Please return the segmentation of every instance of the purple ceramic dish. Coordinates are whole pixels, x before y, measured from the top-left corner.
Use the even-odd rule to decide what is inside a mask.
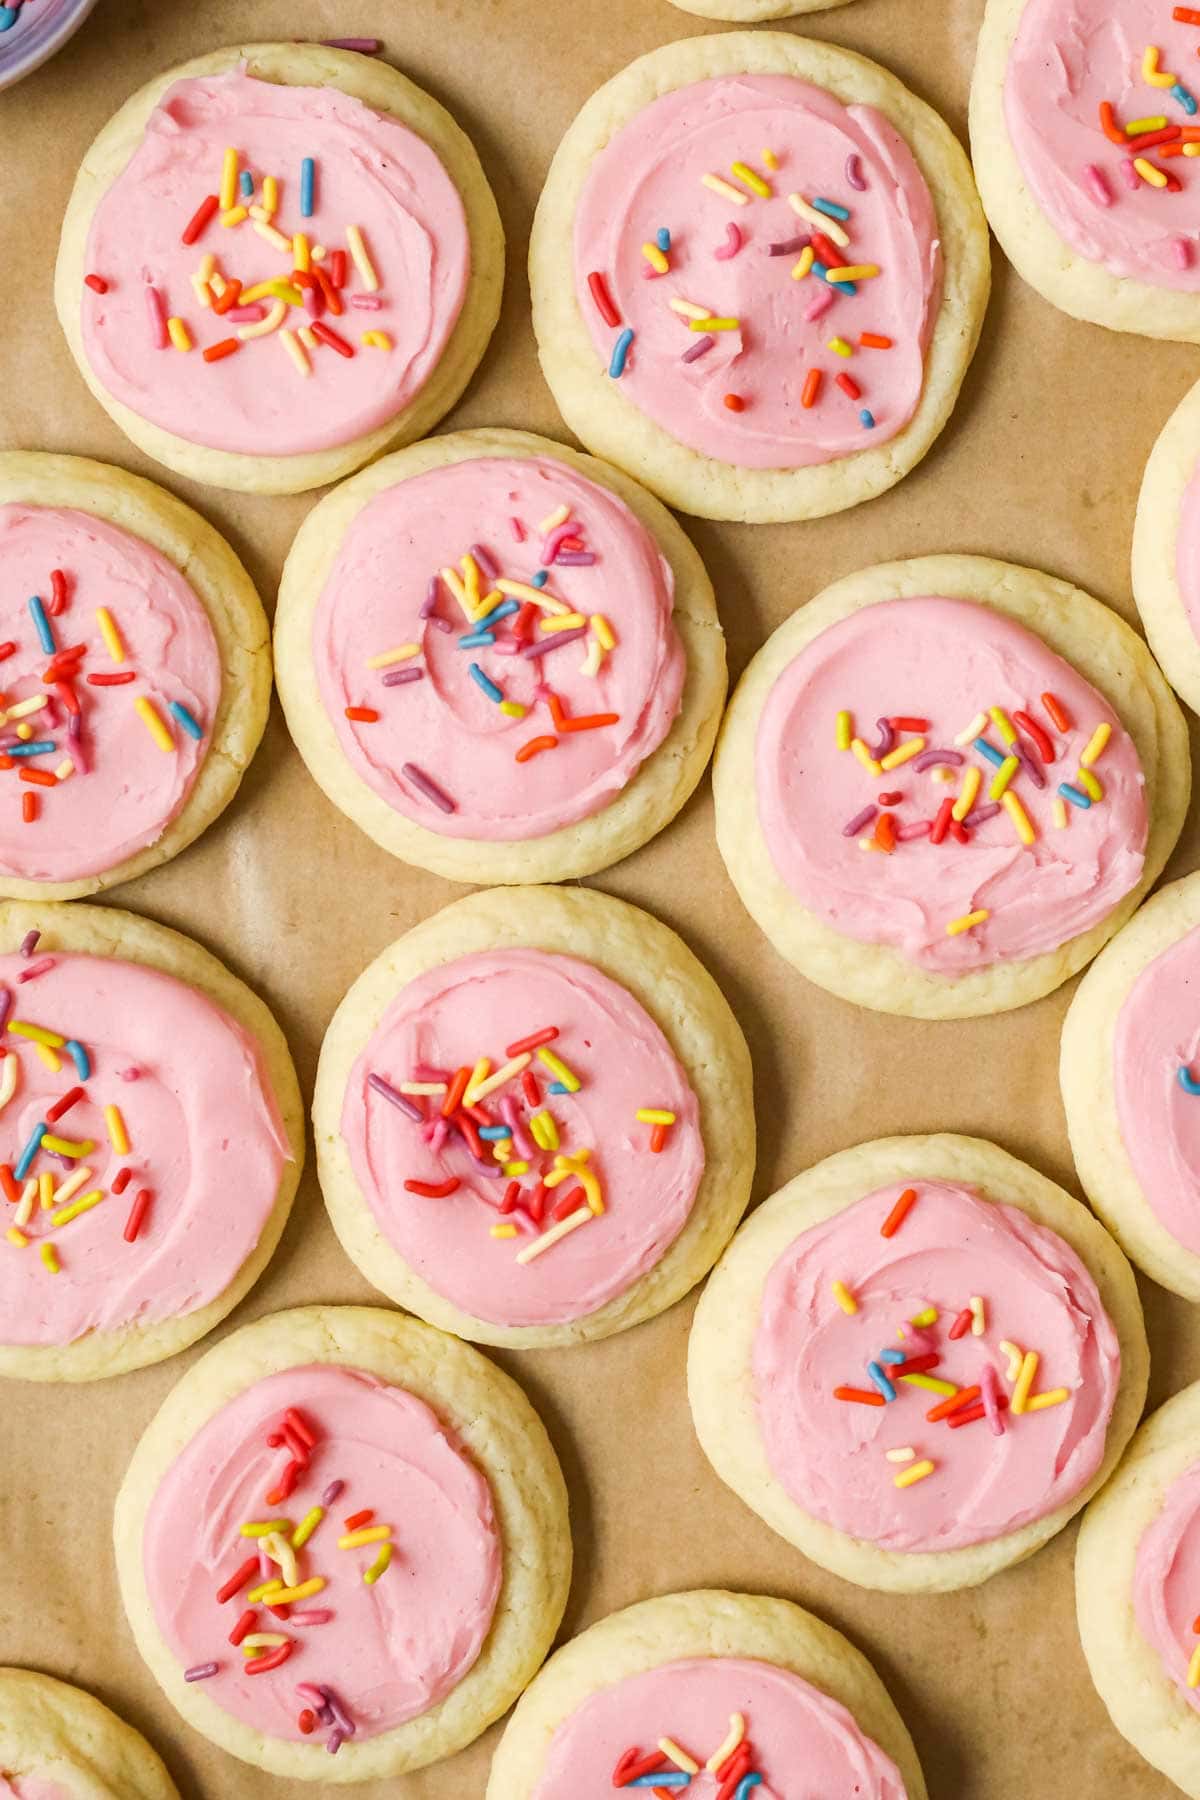
[[[82,23],[97,0],[24,0],[16,8],[0,1],[0,89],[10,86],[53,56]]]

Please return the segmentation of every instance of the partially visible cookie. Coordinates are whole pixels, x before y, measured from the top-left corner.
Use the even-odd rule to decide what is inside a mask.
[[[1132,548],[1132,581],[1134,597],[1151,647],[1172,685],[1194,712],[1200,711],[1200,387],[1200,383],[1189,390],[1163,427],[1147,461],[1138,497]]]
[[[811,1560],[862,1586],[900,1592],[942,1592],[973,1585],[1032,1554],[1069,1520],[1110,1475],[1136,1426],[1146,1392],[1148,1352],[1134,1275],[1114,1243],[1081,1204],[1021,1162],[984,1140],[945,1135],[882,1139],[833,1155],[794,1179],[755,1212],[734,1238],[700,1298],[689,1345],[688,1392],[699,1440],[716,1472],[761,1518]]]
[[[911,1738],[873,1667],[840,1633],[789,1601],[720,1591],[693,1591],[646,1600],[599,1621],[556,1652],[518,1703],[493,1760],[487,1800],[575,1800],[582,1766],[631,1796],[650,1791],[674,1792],[681,1771],[704,1789],[759,1800],[784,1800],[799,1769],[811,1792],[870,1800],[925,1800],[926,1789]],[[647,1777],[663,1777],[660,1790]]]
[[[698,16],[718,20],[742,23],[760,23],[819,10],[828,10],[835,6],[845,4],[848,0],[671,0],[679,9]]]
[[[85,1691],[35,1671],[18,1668],[0,1668],[0,1790],[21,1800],[179,1800],[178,1792],[157,1754],[139,1733]]]
[[[273,1315],[234,1333],[192,1367],[159,1410],[135,1452],[116,1501],[114,1537],[121,1594],[139,1649],[167,1697],[188,1723],[232,1755],[273,1774],[329,1786],[394,1777],[452,1754],[479,1735],[526,1687],[554,1639],[569,1589],[571,1550],[565,1485],[545,1429],[518,1386],[471,1347],[398,1313],[368,1308],[311,1307]]]

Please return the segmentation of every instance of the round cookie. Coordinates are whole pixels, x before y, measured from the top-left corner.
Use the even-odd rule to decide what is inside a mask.
[[[265,1004],[206,950],[180,933],[111,906],[0,904],[0,1262],[0,1374],[28,1380],[79,1381],[108,1377],[170,1357],[210,1332],[248,1292],[269,1262],[286,1222],[304,1161],[303,1111],[296,1076],[283,1035]]]
[[[1129,1257],[1158,1283],[1190,1300],[1200,1300],[1200,1085],[1200,1035],[1195,1026],[1195,993],[1200,971],[1200,875],[1193,874],[1164,888],[1145,904],[1097,959],[1077,990],[1063,1024],[1060,1079],[1074,1159],[1080,1180],[1094,1208]]]
[[[1086,963],[1129,916],[1159,874],[1182,827],[1191,786],[1186,727],[1176,702],[1144,644],[1116,614],[1063,581],[985,557],[935,556],[876,566],[834,583],[779,627],[746,669],[726,713],[713,770],[718,846],[744,903],[780,953],[822,988],[876,1010],[932,1019],[972,1016],[1020,1006],[1054,989]]]
[[[194,1365],[168,1398],[139,1443],[117,1498],[114,1531],[120,1589],[139,1649],[165,1693],[187,1722],[231,1754],[272,1774],[331,1785],[390,1778],[450,1755],[480,1734],[521,1693],[550,1647],[567,1599],[571,1553],[565,1485],[543,1424],[517,1385],[469,1346],[382,1308],[310,1307],[271,1316],[236,1332]]]
[[[1152,1764],[1189,1796],[1200,1797],[1200,1693],[1188,1680],[1193,1667],[1200,1669],[1194,1624],[1200,1536],[1200,1384],[1193,1384],[1167,1401],[1139,1428],[1118,1471],[1085,1512],[1077,1543],[1075,1569],[1076,1608],[1082,1647],[1095,1685],[1117,1730]]]
[[[734,32],[662,46],[637,60],[595,92],[558,146],[537,210],[529,248],[533,319],[544,374],[565,420],[590,449],[632,472],[672,505],[699,516],[750,521],[789,521],[839,511],[888,489],[923,457],[948,419],[977,340],[990,284],[987,231],[967,159],[947,125],[888,72],[848,50],[779,33]],[[863,271],[839,293],[838,268]]]
[[[689,1346],[688,1393],[700,1443],[717,1473],[773,1529],[811,1560],[858,1585],[896,1592],[941,1592],[974,1585],[1033,1553],[1065,1524],[1110,1475],[1136,1426],[1147,1390],[1148,1353],[1134,1275],[1113,1242],[1082,1205],[1029,1167],[984,1140],[940,1134],[877,1140],[832,1156],[795,1178],[757,1210],[736,1236],[699,1300]]]
[[[674,933],[643,911],[597,891],[544,888],[480,893],[461,900],[409,931],[371,964],[342,1001],[321,1048],[313,1111],[320,1181],[342,1247],[370,1281],[400,1305],[464,1337],[517,1347],[575,1343],[608,1335],[664,1311],[703,1278],[729,1239],[748,1201],[754,1161],[752,1076],[745,1040],[717,985]],[[463,1096],[449,1131],[439,1122],[452,1099],[447,1083]]]
[[[1200,338],[1200,201],[1187,177],[1177,176],[1184,137],[1197,137],[1194,65],[1195,29],[1149,0],[987,0],[970,95],[970,134],[975,172],[987,217],[1003,249],[1022,277],[1051,303],[1078,319],[1147,336],[1190,341]],[[1126,127],[1140,121],[1147,130],[1131,137]],[[1141,64],[1147,49],[1154,54],[1149,68]]]
[[[1183,398],[1161,431],[1148,460],[1139,492],[1132,547],[1132,588],[1147,637],[1169,681],[1193,711],[1200,711],[1200,558],[1200,475],[1196,466],[1200,449],[1200,387],[1198,383]]]
[[[469,139],[439,104],[388,64],[314,43],[236,45],[192,60],[145,85],[105,126],[85,157],[66,213],[55,279],[56,308],[80,372],[100,403],[139,448],[188,478],[254,493],[295,493],[337,480],[384,450],[428,432],[459,397],[482,355],[498,316],[503,274],[503,235],[493,196]]]
[[[230,803],[265,728],[272,682],[268,627],[256,590],[231,548],[200,516],[151,482],[87,459],[31,452],[0,453],[0,568],[8,600],[0,642],[0,765],[13,790],[0,812],[0,896],[73,899],[138,876],[185,849]]]
[[[756,1800],[782,1800],[800,1769],[811,1793],[854,1794],[857,1800],[925,1800],[926,1789],[911,1737],[871,1664],[840,1633],[789,1601],[720,1591],[692,1591],[642,1601],[594,1624],[554,1654],[519,1701],[493,1760],[486,1800],[571,1800],[580,1793],[579,1768],[595,1769],[595,1793],[612,1768],[611,1787],[645,1794],[636,1770],[668,1774],[700,1764],[686,1790],[698,1800],[725,1794],[741,1766],[736,1789]],[[683,1755],[678,1761],[658,1747],[662,1738]],[[762,1778],[743,1789],[742,1782],[753,1773]]]
[[[725,651],[711,584],[691,543],[662,506],[620,472],[536,435],[480,429],[433,439],[378,462],[326,497],[309,515],[294,542],[282,578],[275,639],[278,683],[291,732],[313,776],[337,805],[392,854],[454,880],[490,883],[566,880],[601,869],[639,847],[672,819],[699,781],[710,754],[726,692]],[[406,572],[397,594],[396,564]]]
[[[95,1698],[76,1687],[31,1670],[0,1667],[0,1794],[10,1800],[179,1800],[178,1792],[160,1759],[143,1737]]]

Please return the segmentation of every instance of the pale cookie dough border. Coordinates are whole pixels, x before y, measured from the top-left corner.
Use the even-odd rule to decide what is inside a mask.
[[[979,336],[990,284],[988,232],[966,155],[942,118],[879,65],[840,47],[775,32],[735,32],[689,39],[649,52],[612,78],[585,103],[557,149],[534,218],[529,257],[533,321],[543,373],[566,424],[595,452],[636,475],[671,505],[698,516],[752,522],[777,522],[819,517],[857,504],[891,487],[926,454],[949,417]],[[922,395],[911,422],[886,444],[801,470],[745,469],[707,456],[685,446],[628,400],[599,359],[575,296],[573,241],[575,212],[594,158],[630,119],[667,92],[713,77],[741,73],[794,76],[820,86],[846,104],[863,104],[881,110],[906,140],[935,203],[944,264],[943,295],[928,347]]]
[[[0,1667],[0,1776],[43,1777],[62,1785],[74,1800],[179,1800],[178,1792],[156,1752],[138,1732],[91,1695],[77,1687],[27,1668]]]
[[[277,682],[289,730],[313,778],[335,805],[390,854],[454,881],[495,884],[560,881],[593,873],[628,855],[670,823],[700,781],[715,741],[727,687],[725,646],[711,582],[691,541],[661,504],[618,470],[543,437],[498,428],[448,434],[413,446],[372,465],[323,499],[305,519],[289,552],[282,575],[275,631]],[[355,517],[380,493],[414,477],[478,457],[551,458],[616,496],[648,531],[671,568],[675,585],[673,621],[683,645],[687,664],[680,711],[663,741],[641,764],[623,790],[598,812],[539,837],[501,841],[452,838],[422,826],[391,807],[348,763],[319,692],[312,650],[313,619],[329,573]]]
[[[755,1159],[752,1069],[742,1030],[714,980],[671,929],[629,903],[589,889],[524,889],[517,904],[504,891],[482,892],[456,901],[391,944],[358,978],[335,1012],[322,1045],[314,1093],[313,1117],[319,1179],[333,1226],[344,1250],[366,1278],[390,1299],[449,1331],[480,1342],[517,1348],[573,1344],[605,1337],[654,1316],[675,1303],[704,1277],[728,1242],[748,1203]],[[692,1209],[679,1235],[646,1274],[602,1307],[576,1320],[551,1325],[504,1326],[467,1315],[422,1279],[381,1231],[357,1182],[339,1127],[350,1069],[402,988],[423,973],[477,952],[529,948],[581,958],[624,988],[661,1029],[697,1096],[706,1162]]]
[[[734,692],[721,731],[712,772],[718,847],[743,903],[780,954],[818,986],[872,1010],[922,1018],[965,1018],[1017,1008],[1052,991],[1086,964],[1132,914],[1161,872],[1184,824],[1190,792],[1190,760],[1186,723],[1171,691],[1143,642],[1117,614],[1079,589],[1036,570],[977,556],[937,555],[878,565],[838,580],[785,621],[752,660]],[[893,599],[938,595],[984,603],[1023,625],[1069,663],[1109,701],[1135,744],[1145,777],[1149,828],[1142,879],[1102,922],[1050,952],[950,977],[922,970],[891,946],[861,942],[837,932],[800,904],[777,871],[759,820],[754,754],[762,712],[777,677],[820,633],[866,607]]]
[[[1132,545],[1132,588],[1147,638],[1171,684],[1193,711],[1200,712],[1200,641],[1188,617],[1177,576],[1177,547],[1185,493],[1200,464],[1200,386],[1197,382],[1177,405],[1156,441],[1146,465],[1138,497]]]
[[[872,1664],[839,1632],[788,1600],[717,1590],[696,1590],[641,1601],[595,1623],[555,1653],[518,1702],[493,1759],[486,1800],[531,1800],[543,1772],[547,1750],[557,1728],[597,1692],[676,1660],[720,1657],[750,1659],[788,1670],[845,1707],[858,1725],[899,1768],[908,1800],[926,1800],[926,1787],[910,1735]],[[715,1720],[719,1740],[728,1721]]]
[[[504,274],[504,236],[496,204],[474,146],[445,108],[388,63],[319,45],[269,42],[233,45],[178,65],[145,85],[108,121],[85,154],[66,212],[55,273],[55,307],[81,377],[110,417],[141,450],[178,473],[213,486],[260,494],[291,494],[336,481],[390,447],[422,437],[455,404],[481,359],[498,318]],[[147,121],[167,90],[177,81],[228,72],[242,65],[255,78],[290,86],[334,87],[410,128],[434,150],[463,201],[470,243],[470,273],[461,311],[440,360],[411,402],[374,431],[327,449],[288,456],[260,456],[219,450],[191,442],[151,423],[110,395],[92,369],[83,343],[81,311],[87,240],[94,211],[141,143]]]
[[[0,1375],[27,1380],[80,1382],[110,1377],[172,1357],[211,1331],[247,1294],[271,1260],[289,1213],[305,1159],[303,1103],[287,1044],[270,1010],[254,992],[193,939],[150,920],[114,907],[0,901],[0,941],[15,950],[28,930],[40,930],[39,951],[93,955],[132,962],[163,973],[191,987],[227,1012],[256,1042],[276,1100],[292,1160],[284,1162],[273,1207],[256,1246],[224,1291],[208,1304],[182,1316],[90,1334],[72,1344],[50,1347],[0,1344]]]
[[[313,1306],[271,1315],[233,1334],[195,1364],[173,1390],[141,1438],[116,1499],[113,1540],[122,1598],[139,1650],[167,1697],[190,1725],[231,1754],[272,1774],[331,1786],[394,1777],[450,1755],[472,1741],[509,1706],[531,1679],[550,1647],[565,1607],[572,1569],[567,1491],[553,1448],[537,1413],[517,1384],[474,1349],[418,1321],[378,1308]],[[294,1743],[265,1735],[224,1711],[198,1683],[188,1684],[154,1617],[145,1581],[141,1546],[146,1513],[167,1470],[208,1419],[241,1392],[273,1373],[312,1364],[329,1364],[366,1372],[423,1400],[453,1430],[491,1489],[503,1551],[502,1585],[491,1628],[475,1664],[441,1702],[417,1718],[372,1738],[350,1738],[331,1759],[321,1741]]]
[[[1032,1168],[986,1140],[950,1134],[901,1136],[868,1142],[829,1157],[795,1178],[759,1207],[732,1242],[700,1298],[689,1342],[688,1390],[697,1436],[715,1471],[769,1526],[816,1564],[860,1586],[893,1592],[945,1592],[976,1585],[1032,1554],[1060,1530],[1111,1475],[1137,1424],[1145,1400],[1149,1360],[1140,1302],[1132,1271],[1113,1241],[1082,1204]],[[1056,1232],[1088,1267],[1119,1340],[1122,1366],[1102,1463],[1093,1479],[1073,1500],[1019,1529],[983,1543],[941,1551],[904,1553],[879,1548],[810,1516],[793,1500],[771,1470],[758,1426],[752,1363],[764,1287],[776,1262],[802,1233],[846,1210],[866,1195],[899,1178],[948,1182],[969,1186],[983,1199],[1018,1206],[1034,1221]]]
[[[102,873],[62,882],[28,880],[0,873],[0,896],[55,900],[76,899],[135,878],[185,850],[231,803],[266,727],[271,691],[270,636],[264,609],[250,577],[226,540],[196,512],[156,485],[112,465],[78,457],[37,452],[0,452],[0,503],[71,509],[89,514],[143,541],[175,566],[198,598],[211,624],[221,665],[221,692],[215,718],[205,722],[207,739],[195,780],[183,808],[154,842]]]
[[[1120,1130],[1114,1082],[1113,1049],[1118,1016],[1142,971],[1200,923],[1200,874],[1193,874],[1160,890],[1130,921],[1087,971],[1073,998],[1063,1024],[1059,1076],[1073,1158],[1081,1184],[1097,1214],[1132,1261],[1166,1289],[1200,1302],[1200,1257],[1180,1243],[1154,1213],[1133,1170]]]
[[[1200,297],[1111,274],[1101,263],[1090,261],[1073,250],[1049,221],[1028,186],[1007,130],[1003,93],[1010,53],[1027,0],[988,0],[979,37],[970,94],[969,128],[975,174],[987,218],[1003,251],[1025,281],[1052,304],[1073,317],[1112,329],[1179,341],[1200,341]]]

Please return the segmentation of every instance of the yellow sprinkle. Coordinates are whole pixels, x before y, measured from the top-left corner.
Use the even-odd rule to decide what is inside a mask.
[[[372,294],[378,292],[380,284],[359,226],[353,224],[346,227],[346,239],[352,258],[367,291]]]
[[[886,1459],[897,1464],[911,1462],[915,1456],[915,1450],[910,1446],[893,1448],[885,1452]]]
[[[276,1519],[264,1521],[253,1521],[242,1524],[239,1529],[240,1535],[249,1538],[264,1538],[278,1532],[289,1532],[293,1529],[291,1519]]]
[[[579,628],[587,624],[585,615],[578,613],[567,613],[539,621],[540,629],[544,632],[552,632]]]
[[[55,1227],[62,1226],[70,1223],[77,1217],[97,1206],[105,1197],[104,1190],[94,1189],[68,1206],[59,1208],[50,1214],[50,1223]]]
[[[291,1544],[294,1550],[302,1548],[312,1535],[325,1516],[324,1509],[321,1505],[314,1505],[291,1534]]]
[[[502,578],[496,581],[496,588],[503,596],[529,601],[547,611],[560,615],[571,610],[566,603],[540,589],[534,588],[529,584]]]
[[[511,1224],[501,1224],[490,1227],[490,1236],[497,1239],[505,1239],[517,1236],[517,1227]]]
[[[1020,769],[1020,760],[1013,756],[1007,756],[998,768],[990,783],[989,790],[989,799],[993,801],[1001,800],[1005,795],[1011,781]]]
[[[8,1032],[56,1048],[63,1047],[66,1041],[64,1037],[46,1028],[25,1021],[10,1020],[7,1026]]]
[[[248,1591],[246,1598],[247,1602],[253,1605],[265,1599],[274,1605],[276,1594],[283,1591],[283,1585],[278,1577],[273,1577]]]
[[[635,1115],[637,1120],[643,1123],[669,1125],[676,1122],[676,1113],[665,1109],[643,1108],[637,1110]]]
[[[736,161],[731,164],[731,172],[746,186],[759,197],[771,197],[773,191],[769,184],[759,174],[743,161]]]
[[[872,755],[869,748],[861,738],[855,736],[850,743],[850,749],[869,774],[878,777],[882,772],[882,765]]]
[[[1066,801],[1060,796],[1056,796],[1053,803],[1052,814],[1055,826],[1060,829],[1068,828],[1069,816]]]
[[[0,1063],[0,1108],[5,1107],[15,1094],[19,1072],[19,1059],[14,1056],[6,1056]]]
[[[1198,1644],[1190,1656],[1187,1672],[1187,1684],[1190,1689],[1200,1686],[1200,1644]]]
[[[276,178],[272,176],[265,176],[262,183],[262,204],[264,209],[269,215],[273,215],[278,209],[278,186]]]
[[[390,1525],[378,1525],[347,1533],[338,1539],[337,1546],[339,1550],[353,1549],[368,1544],[380,1542],[390,1538],[392,1529]]]
[[[1080,757],[1080,763],[1083,768],[1090,768],[1098,761],[1111,737],[1111,726],[1106,722],[1101,722],[1095,729]]]
[[[215,255],[208,253],[202,259],[199,267],[190,279],[198,301],[204,308],[211,308],[211,297],[208,285],[214,274],[216,263]]]
[[[1131,121],[1126,124],[1125,131],[1128,136],[1137,136],[1149,132],[1160,130],[1166,127],[1167,120],[1164,114],[1158,116]]]
[[[251,228],[261,237],[279,251],[287,253],[291,252],[291,242],[287,236],[270,223],[262,220],[254,220]]]
[[[292,1588],[281,1587],[271,1593],[269,1604],[274,1605],[290,1604],[307,1598],[323,1590],[327,1584],[323,1577],[313,1577]],[[246,1599],[250,1600],[252,1596],[248,1595]]]
[[[837,715],[836,720],[835,735],[836,747],[841,751],[850,749],[853,735],[852,715],[847,711],[840,711]]]
[[[814,225],[837,246],[844,248],[849,244],[849,236],[839,223],[811,206],[797,192],[787,195],[789,205],[798,215]]]
[[[91,1179],[93,1172],[90,1166],[81,1166],[62,1182],[58,1186],[53,1198],[53,1203],[62,1204],[86,1185],[87,1181]]]
[[[607,651],[614,650],[616,643],[616,638],[610,623],[604,615],[594,614],[589,617],[589,623],[593,632],[603,648]]]
[[[39,1058],[52,1073],[57,1073],[61,1068],[61,1060],[57,1052],[44,1044],[35,1044],[34,1048]]]
[[[853,354],[853,349],[845,340],[839,337],[835,337],[827,342],[827,347],[843,358],[850,358]]]
[[[9,720],[27,717],[44,710],[48,703],[46,696],[33,696],[8,708],[4,716]]]
[[[172,316],[167,322],[167,328],[170,339],[175,348],[183,352],[189,352],[193,347],[193,342],[185,322],[181,318]]]
[[[1004,743],[1011,746],[1018,740],[1016,731],[1004,710],[996,705],[988,709],[990,717]]]
[[[556,1123],[547,1111],[541,1110],[530,1118],[530,1131],[538,1147],[543,1150],[552,1151],[558,1149],[559,1141]]]
[[[392,649],[367,659],[367,667],[373,669],[387,667],[396,663],[408,660],[420,653],[421,646],[416,642],[399,645]]]
[[[35,1199],[40,1199],[41,1209],[48,1210],[54,1203],[54,1183],[52,1175],[44,1173],[37,1178],[30,1177],[26,1181],[13,1215],[13,1221],[16,1226],[22,1227],[28,1223],[33,1211]]]
[[[790,272],[793,280],[802,280],[810,273],[815,258],[815,254],[811,245],[806,245],[802,250],[799,257]]]
[[[125,660],[125,648],[118,628],[108,608],[103,607],[96,610],[95,616],[106,648],[112,661],[119,663]]]
[[[580,1089],[580,1081],[552,1051],[544,1046],[537,1050],[538,1058],[570,1092],[574,1093]]]
[[[52,1274],[60,1273],[60,1265],[55,1247],[52,1243],[46,1242],[40,1246],[40,1256],[47,1270]]]
[[[173,739],[152,700],[145,696],[139,696],[135,701],[135,708],[157,745],[166,752],[172,752],[175,748]]]
[[[723,178],[711,173],[706,173],[701,178],[702,184],[722,197],[731,201],[739,206],[743,206],[749,203],[749,196],[741,192]]]
[[[296,335],[302,347],[309,352],[315,352],[318,347],[318,341],[310,326],[305,325],[298,327]]]
[[[880,766],[883,771],[889,771],[906,763],[920,754],[926,746],[926,738],[919,736],[903,743],[880,759]]]
[[[976,925],[985,922],[990,915],[989,909],[979,909],[947,923],[945,929],[947,935],[954,936],[971,929]]]
[[[1023,1358],[1010,1401],[1010,1410],[1015,1416],[1026,1411],[1031,1387],[1038,1365],[1038,1353],[1028,1350]]]
[[[376,1560],[363,1574],[363,1582],[367,1585],[374,1585],[389,1566],[393,1552],[391,1544],[384,1544]]]
[[[237,336],[239,340],[248,341],[270,335],[281,327],[287,314],[287,303],[277,295],[271,307],[263,319],[238,327]]]
[[[973,742],[986,728],[988,720],[986,712],[980,711],[973,719],[970,724],[955,736],[954,741],[956,746],[963,747]]]
[[[702,319],[692,319],[689,323],[689,329],[695,332],[719,332],[736,330],[740,329],[741,324],[740,319],[731,317],[714,317],[710,316]]]
[[[54,771],[57,781],[61,783],[69,778],[75,767],[73,759],[67,757],[55,767]]]
[[[698,304],[675,296],[669,300],[668,304],[671,310],[684,317],[698,319],[710,317],[712,311],[711,307]]]
[[[898,1488],[905,1488],[922,1480],[934,1472],[935,1465],[932,1461],[926,1460],[912,1464],[894,1477],[894,1485]]]
[[[641,252],[646,261],[660,274],[668,272],[670,265],[668,258],[656,243],[646,241],[641,246]]]
[[[972,1316],[972,1322],[971,1331],[973,1336],[982,1336],[986,1328],[986,1320],[984,1302],[980,1296],[971,1296],[968,1303]]]
[[[527,1067],[532,1060],[531,1052],[523,1052],[477,1083],[473,1080],[469,1085],[464,1097],[468,1104],[473,1104],[485,1098],[519,1074]],[[443,1087],[437,1091],[445,1091]]]
[[[923,1389],[948,1397],[954,1395],[958,1390],[955,1384],[933,1376],[922,1373],[914,1373],[900,1376],[900,1380]]]
[[[1144,52],[1142,62],[1142,77],[1150,85],[1161,88],[1169,88],[1177,83],[1178,78],[1175,74],[1159,70],[1159,49],[1155,46],[1147,46]]]
[[[909,1323],[920,1329],[936,1324],[939,1316],[938,1309],[934,1306],[929,1306],[910,1319]]]
[[[309,239],[304,232],[294,233],[292,239],[293,268],[301,272],[309,273],[311,266],[311,260]]]
[[[1070,1391],[1064,1387],[1049,1390],[1028,1399],[1026,1411],[1033,1411],[1055,1406],[1070,1400]]]
[[[33,729],[27,724],[23,723],[17,727],[17,734],[18,738],[24,741],[28,741],[33,736]]]
[[[1194,141],[1189,141],[1183,145],[1183,155],[1190,157],[1200,155],[1200,142]]]
[[[594,1216],[589,1208],[582,1206],[565,1219],[557,1223],[525,1246],[517,1255],[515,1259],[518,1264],[524,1265],[538,1257],[571,1232],[589,1222]]]
[[[1167,174],[1143,157],[1133,158],[1133,167],[1147,184],[1159,189],[1167,187]]]
[[[249,216],[248,208],[240,204],[223,212],[220,217],[221,226],[229,230],[235,228],[245,221]],[[272,229],[269,227],[261,227],[256,223],[254,229]]]
[[[292,331],[282,327],[277,335],[290,359],[300,374],[305,377],[311,376],[311,365],[305,350]]]
[[[966,818],[973,808],[979,792],[982,780],[981,772],[977,766],[969,765],[964,772],[961,789],[952,809],[952,817],[958,822]]]
[[[1096,776],[1088,769],[1080,768],[1076,775],[1076,782],[1089,796],[1095,802],[1101,801],[1105,795],[1102,785]]]
[[[536,528],[539,535],[544,536],[566,522],[571,517],[571,509],[569,505],[562,504],[547,515],[538,523]]]
[[[277,1647],[288,1641],[286,1635],[279,1633],[257,1633],[248,1635],[241,1640],[243,1651],[272,1647]]]
[[[743,1714],[736,1713],[731,1714],[728,1734],[719,1747],[707,1761],[704,1768],[714,1774],[731,1756],[745,1737],[745,1722]],[[763,160],[767,160],[768,153],[763,152]]]
[[[1008,1359],[1008,1365],[1006,1371],[1006,1379],[1010,1382],[1014,1382],[1019,1374],[1023,1357],[1023,1352],[1018,1345],[1009,1340],[1001,1340],[999,1346],[1000,1350]]]
[[[106,1127],[112,1147],[118,1157],[123,1157],[129,1153],[130,1145],[126,1129],[120,1109],[114,1103],[104,1106],[104,1115]]]
[[[864,265],[848,265],[828,269],[826,279],[832,283],[844,283],[857,282],[877,277],[880,272],[878,265],[862,264]]]
[[[515,1162],[502,1162],[502,1173],[509,1179],[518,1178],[529,1172],[529,1163],[525,1160]],[[511,1142],[508,1148],[511,1149]]]
[[[219,192],[219,206],[222,211],[228,211],[236,205],[238,191],[239,153],[235,148],[229,147],[224,151]]]
[[[17,1247],[23,1248],[28,1246],[29,1238],[20,1230],[14,1226],[7,1229],[6,1234],[7,1239]]]
[[[779,162],[777,154],[771,148],[764,148],[761,152],[761,159],[767,168],[775,171],[779,166]]]
[[[51,1133],[44,1133],[40,1141],[41,1148],[56,1154],[73,1159],[77,1159],[90,1154],[95,1147],[94,1140],[72,1141]]]
[[[852,1315],[858,1312],[858,1304],[852,1293],[842,1281],[837,1280],[832,1283],[832,1290],[837,1303],[846,1314]]]
[[[1010,790],[1002,795],[1001,802],[1009,816],[1022,843],[1029,847],[1036,841],[1036,832],[1018,796]]]
[[[699,1774],[699,1766],[691,1756],[669,1737],[662,1737],[658,1742],[658,1749],[681,1770],[691,1775]]]
[[[392,340],[388,334],[380,330],[372,329],[361,334],[361,341],[364,346],[378,349],[382,351],[389,351],[393,348]]]

